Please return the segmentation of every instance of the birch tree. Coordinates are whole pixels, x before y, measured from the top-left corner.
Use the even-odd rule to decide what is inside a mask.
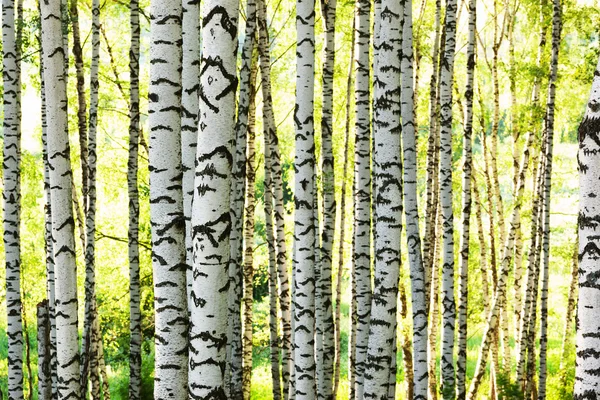
[[[20,173],[21,147],[20,92],[21,88],[20,45],[17,41],[16,29],[15,0],[3,0],[2,5],[3,98],[4,123],[3,173],[4,231],[3,237],[6,266],[6,295],[8,354],[8,390],[9,398],[18,400],[23,398],[23,338],[21,292],[21,258],[20,245],[21,197],[21,177]]]
[[[466,100],[464,121],[463,154],[464,161],[463,168],[463,191],[461,224],[462,228],[460,243],[459,300],[458,309],[459,313],[458,320],[458,338],[457,381],[457,396],[458,400],[464,400],[466,396],[467,343],[467,319],[469,286],[469,251],[471,204],[472,146],[473,114],[473,97],[474,73],[476,61],[475,57],[476,45],[475,37],[476,21],[476,0],[470,0],[468,5],[469,13],[469,31],[467,53],[467,80],[465,92],[465,100]],[[485,279],[483,284],[488,285]]]
[[[444,399],[455,398],[455,375],[453,358],[456,309],[454,295],[454,254],[452,192],[452,97],[454,60],[456,41],[456,22],[457,4],[456,0],[449,0],[446,5],[445,45],[441,63],[440,92],[440,177],[440,201],[443,224],[443,235],[442,301],[443,309],[442,349],[441,362],[442,393]]]
[[[375,17],[374,48],[378,49],[374,59],[374,99],[373,136],[374,194],[375,212],[374,229],[376,233],[374,242],[375,254],[374,286],[372,299],[367,353],[364,372],[364,398],[385,398],[395,386],[395,372],[393,382],[390,381],[391,371],[395,367],[397,299],[400,264],[400,245],[402,202],[400,143],[401,126],[400,121],[400,60],[398,56],[401,49],[401,18],[403,11],[401,3],[383,0],[376,5]]]
[[[285,211],[283,201],[283,190],[282,173],[277,131],[274,114],[271,85],[271,60],[269,46],[269,35],[267,27],[266,6],[264,0],[257,0],[257,21],[259,29],[259,39],[258,44],[261,78],[261,87],[263,98],[263,132],[265,143],[265,169],[269,162],[270,177],[272,181],[273,200],[274,204],[273,209],[274,219],[277,271],[279,287],[279,301],[281,313],[282,336],[281,345],[282,367],[281,372],[283,396],[286,400],[290,397],[289,382],[292,366],[291,341],[292,328],[291,323],[290,294],[287,265],[287,256],[285,236]],[[268,176],[265,172],[265,183]]]
[[[355,395],[357,399],[362,399],[364,391],[364,371],[366,362],[371,304],[371,176],[370,159],[371,155],[370,72],[370,50],[371,2],[367,0],[358,0],[356,4],[356,31],[354,32],[356,44],[355,99],[356,107],[355,128],[354,183],[354,219],[353,240],[354,244],[353,259],[354,274],[353,279],[355,291],[352,301],[356,309],[356,318],[354,331],[356,332],[354,360],[355,364]]]
[[[190,370],[189,385],[190,397],[204,399],[225,396],[223,372],[226,360],[227,326],[227,311],[223,306],[227,301],[228,272],[230,255],[230,243],[229,236],[232,224],[230,208],[231,171],[233,163],[231,144],[234,137],[236,75],[235,71],[236,61],[238,2],[230,0],[210,0],[203,3],[201,13],[203,19],[200,76],[200,112],[195,174],[193,204],[203,203],[206,207],[194,207],[192,211],[193,281],[191,294],[190,351]]]
[[[67,102],[66,83],[65,49],[62,36],[62,22],[61,3],[43,0],[40,4],[41,8],[42,30],[45,34],[42,46],[46,104],[50,196],[52,200],[52,234],[54,253],[55,275],[61,279],[55,279],[56,352],[57,356],[57,396],[62,399],[79,396],[80,392],[79,372],[77,294],[74,225],[72,201],[72,177],[66,107]]]
[[[129,268],[130,322],[130,347],[129,368],[130,372],[129,389],[129,399],[134,400],[139,400],[141,393],[141,344],[142,340],[141,331],[140,290],[139,230],[138,162],[140,129],[139,90],[139,67],[140,45],[139,0],[130,0],[130,16],[131,40],[129,56],[130,85],[129,134],[129,148],[127,168],[128,194],[129,202],[128,247]]]
[[[418,200],[417,193],[417,157],[415,131],[415,116],[414,93],[412,0],[403,3],[404,19],[402,36],[401,87],[401,103],[404,187],[404,200],[406,220],[408,257],[409,258],[412,295],[413,335],[412,342],[414,348],[412,352],[414,373],[414,387],[408,390],[417,399],[426,399],[428,387],[427,350],[427,295],[425,285],[426,280],[421,251],[421,242],[419,230]],[[407,371],[409,376],[413,371]]]
[[[315,295],[315,250],[314,201],[316,194],[315,179],[314,108],[315,36],[314,29],[315,9],[313,0],[297,0],[296,7],[297,56],[296,75],[296,105],[294,113],[295,131],[295,158],[294,199],[295,204],[294,225],[293,284],[293,316],[294,326],[293,330],[294,378],[294,392],[296,400],[311,400],[315,398],[315,357],[314,353]]]
[[[155,307],[155,381],[154,398],[187,399],[187,362],[188,330],[186,296],[186,278],[182,186],[181,155],[181,64],[182,52],[180,43],[182,4],[163,0],[151,0],[151,35],[150,58],[149,115],[150,143],[149,163],[150,177],[150,217],[152,230]]]

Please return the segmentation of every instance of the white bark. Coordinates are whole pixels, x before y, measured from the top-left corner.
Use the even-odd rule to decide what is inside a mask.
[[[77,397],[80,392],[77,320],[77,289],[74,226],[72,196],[72,177],[66,108],[67,101],[66,84],[65,48],[63,43],[61,6],[60,2],[41,2],[42,31],[45,33],[42,45],[46,104],[48,151],[50,186],[52,210],[52,232],[56,280],[55,285],[55,309],[57,337],[57,392],[59,399]]]
[[[21,209],[20,168],[21,148],[20,93],[21,88],[20,53],[16,35],[16,17],[14,0],[2,0],[2,42],[3,64],[3,104],[4,118],[3,179],[4,231],[3,237],[6,267],[6,294],[8,353],[8,398],[18,400],[23,398],[23,338],[21,292],[21,276],[20,231]]]
[[[229,236],[232,222],[230,212],[231,169],[233,162],[231,144],[234,137],[236,76],[235,71],[236,61],[238,2],[230,0],[208,0],[202,4],[202,36],[200,86],[200,110],[193,203],[205,205],[192,209],[193,279],[190,308],[191,312],[190,333],[190,366],[189,389],[191,398],[201,399],[225,396],[223,372],[226,360],[227,326],[227,293],[230,246]]]
[[[164,0],[151,0],[151,26],[149,108],[150,150],[149,154],[150,184],[150,215],[152,230],[155,309],[155,377],[154,398],[187,399],[188,337],[186,290],[186,278],[182,187],[181,154],[181,44],[181,3]]]

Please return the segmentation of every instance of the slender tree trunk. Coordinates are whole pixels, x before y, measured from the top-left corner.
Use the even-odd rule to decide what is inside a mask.
[[[278,315],[277,300],[279,295],[277,286],[277,247],[274,223],[273,210],[273,179],[271,146],[269,142],[269,129],[264,129],[264,155],[265,159],[264,170],[264,195],[265,221],[267,242],[269,254],[269,289],[270,311],[269,319],[270,339],[271,373],[273,389],[273,399],[277,400],[281,399],[282,392],[280,375],[279,356],[280,347],[278,335]],[[263,6],[259,4],[257,16],[260,29],[262,29],[261,8]],[[268,114],[263,111],[263,121],[267,120],[264,115]],[[267,122],[263,124],[265,127],[271,122]],[[259,40],[259,48],[263,45]],[[263,83],[266,77],[261,77]]]
[[[336,19],[336,0],[321,0],[321,11],[324,28],[323,72],[322,83],[323,91],[322,95],[321,144],[322,169],[323,219],[322,244],[320,254],[320,280],[318,284],[322,303],[320,319],[318,315],[316,318],[320,321],[316,329],[322,331],[323,346],[316,355],[321,356],[323,364],[322,371],[317,371],[323,378],[317,380],[317,398],[329,400],[333,398],[334,363],[336,359],[336,329],[338,321],[334,319],[332,305],[332,258],[336,216],[333,144],[333,115],[334,75]],[[340,299],[336,298],[336,309]],[[339,246],[343,247],[341,241]]]
[[[41,108],[42,130],[42,155],[44,166],[44,190],[45,194],[44,215],[45,235],[44,233],[46,260],[46,289],[48,301],[49,333],[49,369],[51,376],[51,391],[52,399],[57,398],[57,370],[56,347],[56,330],[55,307],[55,271],[52,231],[51,196],[50,183],[50,170],[48,154],[47,122],[46,105],[45,84],[43,62],[43,54],[40,58]],[[40,34],[40,48],[42,43],[42,39]]]
[[[364,372],[366,363],[371,306],[371,190],[371,123],[370,107],[371,103],[370,88],[370,45],[371,3],[367,0],[358,0],[356,4],[356,30],[354,34],[356,42],[356,66],[355,93],[356,113],[355,128],[354,179],[354,201],[353,254],[355,295],[353,299],[356,311],[356,340],[354,351],[355,381],[355,399],[362,400],[364,392]]]
[[[37,349],[38,353],[38,400],[52,400],[51,358],[50,343],[50,323],[48,301],[47,299],[40,302],[37,306],[37,341],[38,345]]]
[[[441,0],[436,0],[435,24],[434,22],[435,36],[433,45],[432,60],[432,73],[430,81],[429,120],[429,132],[427,152],[427,167],[426,176],[428,184],[426,194],[426,211],[425,234],[423,240],[423,255],[425,275],[425,287],[426,293],[430,293],[430,280],[432,276],[433,261],[433,253],[435,245],[435,236],[437,205],[436,199],[437,197],[437,187],[439,168],[439,156],[437,150],[439,146],[439,139],[437,122],[438,108],[438,66],[440,43]],[[435,383],[435,376],[429,376]]]
[[[190,366],[189,389],[191,398],[223,398],[225,394],[226,379],[223,375],[226,359],[227,327],[227,309],[222,305],[227,304],[228,273],[230,254],[230,241],[229,237],[232,221],[230,210],[231,172],[233,161],[231,144],[234,138],[235,104],[235,91],[237,84],[235,69],[236,61],[238,2],[230,0],[216,1],[208,0],[202,4],[202,40],[200,86],[200,114],[194,187],[194,204],[203,203],[205,207],[194,207],[192,211],[193,264],[193,277],[190,332]]]
[[[395,374],[391,383],[390,375],[395,368],[396,352],[397,298],[400,264],[400,244],[402,213],[402,168],[400,156],[401,139],[400,108],[400,60],[398,56],[401,50],[402,33],[399,28],[403,12],[402,3],[383,0],[376,6],[375,17],[374,48],[378,49],[374,59],[374,113],[373,120],[374,134],[373,147],[375,221],[374,225],[375,239],[374,244],[376,257],[374,272],[375,276],[370,318],[367,354],[364,370],[364,398],[382,398],[395,389]]]
[[[46,100],[51,99],[46,105],[49,173],[52,204],[52,233],[56,274],[62,278],[55,281],[56,298],[57,378],[58,399],[80,396],[77,319],[77,289],[73,209],[72,204],[72,178],[66,108],[67,101],[66,86],[65,48],[61,34],[62,26],[61,4],[57,2],[41,2],[42,31],[44,32],[43,50],[45,91]]]
[[[181,3],[175,3],[165,0],[152,0],[150,63],[149,110],[150,142],[150,216],[152,228],[154,284],[155,296],[155,381],[154,398],[187,399],[188,326],[187,321],[185,253],[182,188],[181,153],[181,47],[178,43],[181,37]],[[190,364],[193,368],[193,358]]]
[[[453,72],[456,38],[456,20],[457,4],[456,0],[449,0],[446,7],[445,46],[441,64],[440,99],[441,112],[440,121],[441,130],[440,137],[440,191],[443,227],[443,260],[442,283],[442,308],[443,316],[441,370],[442,374],[442,380],[441,391],[444,399],[455,398],[455,374],[453,358],[456,311],[454,296],[454,254],[452,192],[452,93]]]
[[[349,176],[349,159],[351,120],[352,96],[354,60],[356,40],[356,36],[354,34],[356,30],[356,18],[353,21],[353,35],[346,89],[345,122],[344,139],[342,147],[344,156],[342,183],[340,202],[340,231],[337,282],[336,283],[335,333],[335,374],[332,399],[337,399],[337,394],[339,389],[341,362],[341,304],[343,275],[345,258],[344,255],[344,249],[346,242],[346,215],[347,183]],[[354,389],[353,364],[351,361],[348,371],[348,376],[350,391]],[[352,359],[354,352],[352,342],[355,338],[355,332],[352,331],[349,346],[349,358]]]
[[[8,353],[8,398],[18,400],[23,398],[23,329],[22,325],[20,231],[21,209],[20,169],[21,149],[20,91],[21,87],[20,44],[17,39],[16,27],[18,19],[15,13],[15,0],[3,0],[2,5],[3,96],[4,125],[3,174],[4,226],[4,247],[6,267],[6,294]]]
[[[23,324],[25,347],[25,363],[27,371],[28,397],[29,400],[33,400],[33,379],[31,365],[31,342],[29,336],[29,332],[27,324],[26,310],[23,302],[22,306]]]
[[[552,49],[545,118],[544,123],[546,146],[544,180],[545,180],[543,201],[544,205],[543,222],[543,235],[542,244],[544,256],[542,260],[541,318],[540,325],[540,340],[539,379],[538,400],[546,399],[547,362],[548,332],[548,297],[550,250],[550,204],[553,150],[556,84],[558,69],[558,61],[561,37],[562,19],[562,9],[560,0],[553,0]]]
[[[239,399],[243,397],[244,380],[243,375],[243,339],[241,311],[241,304],[243,296],[244,262],[244,248],[243,244],[244,232],[244,207],[246,195],[246,177],[249,172],[247,168],[247,136],[249,132],[249,113],[253,89],[252,70],[253,72],[252,59],[255,37],[256,15],[256,3],[252,1],[247,1],[247,18],[244,43],[242,49],[242,64],[240,76],[240,84],[239,103],[235,133],[235,157],[232,172],[231,196],[230,200],[232,217],[232,227],[230,235],[230,258],[229,275],[230,285],[228,294],[229,300],[228,321],[232,322],[228,324],[227,359],[225,378],[226,391],[231,398]]]
[[[85,283],[86,322],[84,326],[87,335],[83,335],[91,346],[87,350],[87,357],[82,354],[82,369],[85,373],[81,377],[82,398],[84,398],[87,391],[87,370],[89,362],[89,377],[92,388],[92,398],[99,399],[100,395],[98,364],[98,348],[102,346],[100,334],[94,327],[98,317],[97,312],[95,288],[95,230],[96,208],[96,175],[97,165],[96,142],[99,81],[98,79],[99,67],[100,35],[100,5],[99,0],[93,0],[92,5],[92,57],[90,73],[90,102],[89,117],[86,137],[84,138],[87,155],[87,161],[83,164],[87,169],[86,177],[87,181],[84,186],[85,224],[85,268],[86,272]]]
[[[416,124],[414,99],[413,72],[413,39],[412,0],[404,1],[404,18],[402,38],[401,86],[401,103],[404,185],[404,199],[407,235],[407,246],[410,269],[412,304],[413,332],[412,343],[414,347],[412,354],[411,366],[415,371],[404,371],[407,377],[417,379],[408,379],[408,383],[413,387],[408,388],[409,397],[419,399],[426,399],[428,386],[427,353],[427,295],[425,283],[426,277],[422,256],[419,228],[417,185],[417,158],[415,128]]]
[[[460,400],[464,400],[466,396],[467,343],[468,338],[467,323],[469,284],[469,258],[470,222],[472,202],[471,198],[472,152],[473,100],[473,94],[474,76],[476,60],[475,56],[476,48],[475,32],[476,26],[476,0],[469,0],[469,35],[467,51],[467,80],[465,92],[465,114],[463,144],[463,154],[464,158],[463,171],[462,225],[460,248],[460,257],[458,319],[458,348],[457,371],[457,392],[456,397]],[[483,280],[486,285],[487,280]]]
[[[569,290],[565,320],[565,325],[562,343],[560,367],[561,371],[565,371],[566,367],[567,358],[574,350],[572,341],[573,321],[573,315],[576,303],[577,288],[578,272],[579,271],[578,264],[578,244],[576,239],[573,255],[571,277],[572,278]],[[563,387],[566,389],[566,382],[564,381]]]
[[[129,288],[130,300],[130,348],[129,367],[130,371],[129,390],[129,400],[139,400],[141,396],[141,344],[142,340],[141,327],[140,293],[139,236],[139,215],[138,176],[138,166],[140,123],[139,96],[139,67],[140,45],[139,0],[130,0],[130,10],[131,44],[129,56],[130,83],[129,136],[129,150],[127,170],[129,207],[128,244],[129,270],[130,276]]]
[[[253,265],[254,259],[253,255],[254,245],[254,220],[256,203],[255,196],[256,158],[256,151],[255,118],[256,108],[255,104],[256,80],[256,74],[257,70],[255,61],[253,61],[250,75],[248,120],[247,131],[246,182],[246,194],[244,236],[244,259],[243,282],[244,286],[243,299],[244,303],[243,328],[243,396],[244,400],[250,400],[252,372],[252,334],[253,308],[253,282],[254,272]]]
[[[315,319],[315,255],[314,246],[315,240],[314,211],[314,200],[317,193],[315,185],[314,106],[315,37],[314,28],[315,11],[313,2],[306,0],[297,0],[296,6],[297,54],[296,77],[296,107],[294,115],[296,137],[295,168],[295,180],[294,253],[293,257],[294,269],[294,338],[295,400],[311,400],[315,398],[315,357],[313,344],[315,339],[314,331]]]
[[[480,270],[482,293],[482,301],[485,316],[489,313],[490,301],[488,277],[487,252],[487,244],[485,238],[484,228],[482,216],[482,205],[476,178],[475,179],[476,174],[472,174],[473,191],[475,202],[476,217],[478,229],[478,235],[480,250]]]
[[[436,400],[438,395],[437,364],[437,337],[439,329],[439,267],[440,237],[432,243],[433,256],[432,254],[429,309],[430,321],[428,336],[428,348],[429,358],[428,363],[429,379],[428,398]],[[436,215],[434,221],[437,225],[434,231],[439,231],[441,223],[441,218],[439,201],[438,206],[435,211]]]
[[[290,396],[289,384],[292,371],[292,346],[291,342],[292,334],[290,300],[290,292],[287,263],[287,256],[285,236],[285,212],[283,198],[283,186],[281,165],[271,91],[269,39],[266,18],[266,6],[263,0],[257,0],[257,13],[259,29],[259,47],[261,78],[261,86],[263,97],[263,119],[265,146],[269,146],[270,154],[271,175],[273,183],[274,213],[276,234],[277,256],[277,267],[280,291],[279,296],[282,324],[282,340],[281,344],[282,354],[282,387],[285,400]]]
[[[184,215],[186,224],[185,235],[187,274],[186,272],[188,308],[191,303],[190,295],[193,278],[192,274],[193,254],[191,220],[194,185],[194,172],[198,129],[199,107],[200,61],[200,2],[196,0],[184,0],[182,12],[182,89],[181,122],[182,167],[183,173],[182,183]],[[138,48],[136,54],[140,53]]]

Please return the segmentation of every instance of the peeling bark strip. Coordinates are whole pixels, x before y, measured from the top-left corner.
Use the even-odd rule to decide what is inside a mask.
[[[352,302],[355,306],[356,312],[356,321],[353,320],[353,329],[356,333],[354,356],[355,364],[355,397],[362,400],[364,391],[364,372],[367,352],[372,290],[371,285],[371,173],[370,162],[371,153],[370,76],[370,50],[371,2],[367,0],[358,0],[356,4],[356,12],[357,16],[355,36],[356,43],[356,61],[355,100],[356,104],[354,172],[354,247],[353,253],[354,273],[353,280],[355,288]]]
[[[154,275],[156,320],[155,325],[155,341],[156,349],[154,398],[187,399],[188,333],[186,295],[186,277],[182,185],[181,156],[181,61],[182,57],[181,42],[181,3],[164,0],[151,0],[151,26],[149,108],[150,149],[149,154],[150,186],[150,212],[153,248],[152,260]]]
[[[190,325],[189,394],[191,399],[225,398],[225,378],[223,374],[226,361],[227,327],[227,309],[222,305],[227,304],[231,221],[230,206],[231,172],[233,165],[231,144],[234,139],[236,71],[238,1],[230,0],[208,0],[202,3],[202,42],[200,80],[200,109],[193,203],[204,205],[192,209],[193,278],[190,307],[191,321]]]
[[[456,308],[454,294],[454,237],[452,198],[452,96],[454,61],[456,42],[456,28],[457,0],[448,0],[446,8],[445,45],[441,63],[440,94],[440,107],[441,111],[440,120],[440,201],[443,225],[442,303],[443,325],[442,333],[441,376],[442,382],[441,387],[443,399],[455,398],[455,375],[453,358],[454,348],[454,338],[456,315]]]
[[[421,241],[419,229],[419,221],[417,187],[417,153],[415,131],[416,124],[414,99],[413,44],[412,0],[405,1],[403,5],[404,11],[404,18],[402,40],[402,57],[401,66],[402,72],[401,105],[403,157],[404,165],[404,199],[407,235],[407,247],[410,270],[412,302],[413,334],[412,341],[414,348],[412,354],[413,359],[412,364],[413,371],[407,371],[407,375],[413,375],[413,387],[408,389],[414,399],[427,399],[428,383],[427,350],[428,312],[427,305],[426,278],[421,249]]]
[[[80,390],[79,373],[77,295],[74,225],[72,199],[72,176],[68,136],[66,107],[67,101],[65,73],[65,49],[63,45],[60,2],[43,0],[41,6],[42,31],[45,33],[43,43],[43,53],[45,92],[46,99],[53,99],[46,104],[49,173],[52,204],[52,234],[56,275],[62,278],[55,281],[56,298],[57,360],[57,385],[58,397],[62,399],[79,396]]]
[[[141,345],[142,341],[141,328],[139,248],[138,240],[139,236],[139,220],[138,171],[138,164],[140,125],[139,98],[139,69],[140,43],[139,0],[130,0],[130,7],[131,45],[129,55],[130,84],[129,135],[129,154],[127,168],[129,207],[128,250],[130,280],[129,284],[130,302],[130,350],[129,367],[130,371],[129,394],[130,400],[139,400],[141,395]]]
[[[373,121],[374,133],[374,187],[375,219],[374,223],[375,239],[375,282],[372,300],[367,355],[364,372],[364,398],[385,399],[395,387],[395,372],[392,381],[390,371],[395,368],[396,352],[396,322],[398,285],[400,265],[400,240],[401,232],[402,196],[400,146],[400,60],[398,56],[401,49],[401,18],[404,12],[401,3],[395,1],[383,0],[376,4],[375,19],[374,47],[376,51],[374,62],[374,117]]]
[[[577,345],[574,399],[578,400],[600,398],[600,385],[598,385],[600,366],[600,334],[600,283],[598,279],[600,268],[598,261],[600,254],[599,240],[600,218],[600,195],[598,197],[600,172],[600,59],[595,71],[589,100],[584,118],[579,127],[579,151],[578,156],[580,179],[579,241],[579,287],[576,341]]]
[[[21,203],[20,175],[21,141],[20,95],[21,85],[20,46],[17,39],[16,31],[15,0],[2,0],[2,11],[3,97],[4,120],[3,125],[4,136],[3,159],[4,183],[3,192],[4,214],[4,248],[6,264],[6,297],[7,319],[8,355],[8,398],[18,400],[23,398],[23,335],[21,309],[21,278],[20,231]]]
[[[476,22],[476,0],[470,0],[468,5],[469,13],[469,32],[467,52],[467,81],[465,91],[465,111],[463,146],[464,167],[463,175],[462,229],[460,245],[459,299],[458,308],[459,317],[458,326],[458,341],[457,380],[456,395],[459,400],[464,400],[466,396],[467,345],[468,336],[467,332],[468,290],[470,223],[472,201],[471,197],[472,153],[473,109],[473,91],[476,60],[476,40],[475,36]],[[483,279],[484,285],[487,285],[487,279]]]
[[[294,326],[293,330],[294,368],[294,391],[296,400],[311,400],[315,398],[315,357],[314,353],[315,293],[316,286],[315,275],[315,211],[314,207],[316,195],[315,178],[314,108],[315,38],[314,26],[315,14],[314,0],[297,0],[296,7],[297,54],[296,77],[296,103],[294,115],[295,127],[295,191],[294,195],[295,207],[294,223],[293,286],[293,310]]]

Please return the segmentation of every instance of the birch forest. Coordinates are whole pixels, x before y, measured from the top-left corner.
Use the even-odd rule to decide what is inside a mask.
[[[0,400],[142,400],[333,400],[600,399],[600,0],[0,0],[2,69],[0,126],[2,213],[0,231]]]

